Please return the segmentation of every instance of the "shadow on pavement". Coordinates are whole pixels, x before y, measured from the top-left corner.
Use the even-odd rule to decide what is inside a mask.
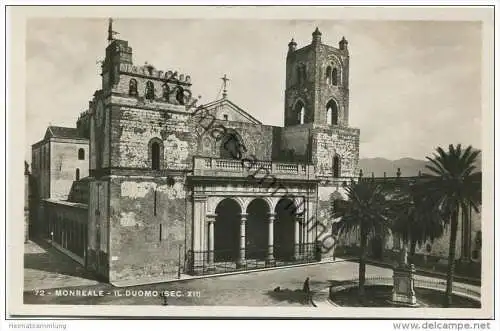
[[[82,278],[90,280],[97,280],[93,274],[85,269],[84,267],[49,244],[41,240],[31,240],[46,251],[42,253],[28,253],[24,254],[24,268],[33,269],[37,270]]]
[[[270,290],[266,292],[266,296],[267,295],[273,299],[280,302],[295,303],[299,303],[304,305],[308,305],[309,304],[305,293],[300,289],[290,290],[292,289],[281,289],[278,291],[274,290]]]

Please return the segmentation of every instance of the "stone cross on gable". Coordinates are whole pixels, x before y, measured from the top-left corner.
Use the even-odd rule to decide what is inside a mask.
[[[227,97],[227,83],[229,80],[229,79],[225,73],[224,75],[221,79],[223,82],[223,93],[222,95],[224,99]]]

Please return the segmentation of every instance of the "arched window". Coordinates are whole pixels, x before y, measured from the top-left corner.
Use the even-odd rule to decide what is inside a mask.
[[[160,170],[162,167],[164,154],[163,151],[163,142],[161,139],[154,137],[156,138],[151,139],[148,144],[148,148],[149,166],[150,166],[152,170]]]
[[[184,93],[184,89],[180,86],[177,87],[176,98],[177,102],[181,105],[184,105],[185,103]]]
[[[154,86],[153,82],[149,81],[146,83],[145,98],[149,100],[154,100],[155,96]]]
[[[333,68],[332,73],[332,85],[336,86],[338,83],[338,75],[337,68]]]
[[[221,141],[220,152],[221,158],[236,159],[240,160],[245,152],[246,152],[246,148],[241,140],[239,136],[236,132],[228,132]]]
[[[137,81],[134,79],[130,79],[129,84],[129,95],[132,96],[137,96]]]
[[[340,177],[340,159],[338,155],[335,155],[333,159],[332,170],[334,179]]]
[[[305,124],[306,120],[305,115],[305,107],[303,102],[299,100],[295,105],[294,109],[295,117],[295,124]]]
[[[78,168],[76,168],[75,175],[75,180],[79,181],[78,180],[80,179],[80,169]]]
[[[167,85],[166,83],[162,85],[162,95],[163,99],[168,101],[169,97],[169,90],[168,83]]]
[[[151,156],[152,166],[151,164],[152,170],[159,170],[160,168],[160,146],[158,142],[153,142],[151,145]]]
[[[85,158],[85,152],[83,148],[80,148],[78,151],[78,160],[84,160]]]
[[[329,65],[326,70],[326,83],[329,85],[331,81],[332,75],[332,69]]]
[[[338,125],[338,110],[336,102],[332,99],[327,103],[326,108],[326,119],[327,125]]]

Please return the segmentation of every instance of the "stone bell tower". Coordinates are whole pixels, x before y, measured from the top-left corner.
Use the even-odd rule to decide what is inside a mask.
[[[348,126],[349,86],[349,57],[347,40],[343,38],[338,42],[338,47],[323,44],[321,40],[322,34],[317,27],[312,34],[312,43],[301,48],[297,49],[297,43],[292,39],[288,46],[288,50],[286,66],[285,115],[285,126],[293,126],[311,123],[321,125],[327,125]]]

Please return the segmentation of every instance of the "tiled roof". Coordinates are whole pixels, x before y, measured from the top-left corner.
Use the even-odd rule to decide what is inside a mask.
[[[76,128],[63,127],[57,126],[49,126],[47,130],[46,138],[49,137],[61,138],[78,139],[85,139],[85,138],[81,136]]]

